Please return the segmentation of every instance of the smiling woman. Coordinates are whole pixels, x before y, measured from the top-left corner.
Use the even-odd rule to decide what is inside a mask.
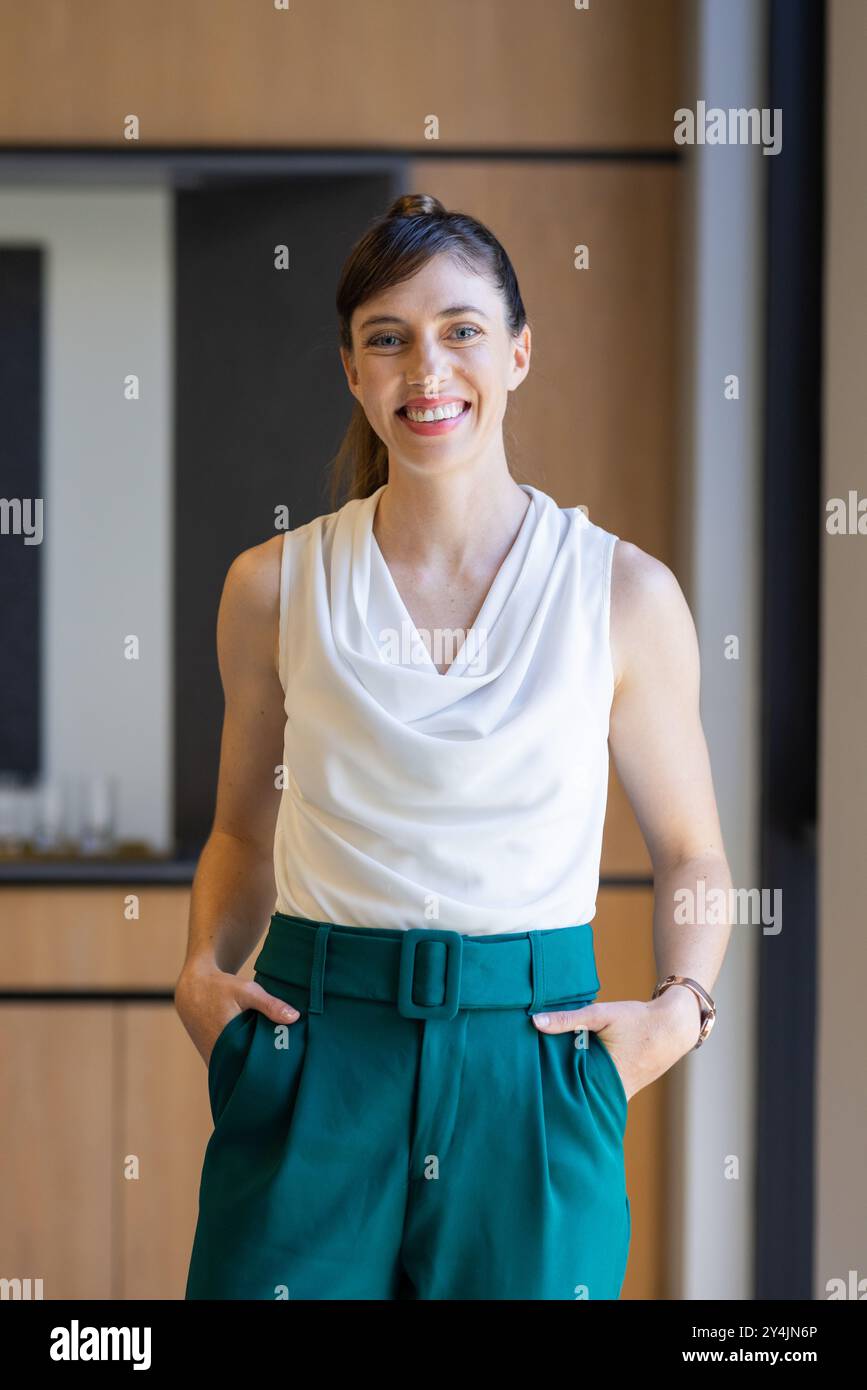
[[[524,379],[530,361],[530,330],[515,271],[502,245],[484,225],[466,214],[447,212],[439,200],[428,195],[405,195],[362,237],[344,266],[336,295],[341,355],[349,386],[358,403],[332,469],[332,502],[366,496],[388,480],[389,445],[417,439],[450,437],[456,448],[470,447],[495,454],[508,394]],[[398,431],[384,419],[391,398],[390,414],[400,422]]]
[[[655,687],[648,687],[630,639],[615,656],[612,595],[615,554],[625,550],[625,577],[641,590],[633,546],[509,472],[502,431],[509,397],[529,372],[531,337],[514,270],[498,240],[475,220],[422,195],[401,197],[351,251],[338,288],[340,355],[356,412],[337,462],[351,495],[342,505],[250,553],[223,597],[228,722],[218,797],[227,839],[256,840],[257,864],[272,848],[276,903],[239,1022],[222,1021],[210,1074],[215,1129],[206,1156],[188,1298],[291,1298],[558,1299],[619,1297],[632,1233],[623,1146],[630,1096],[687,1051],[698,1024],[693,997],[673,989],[654,1001],[599,1004],[593,933],[609,773],[608,744],[619,683],[628,696],[617,734],[640,803],[649,764],[661,791],[642,807],[650,835],[680,844],[672,802],[711,840],[713,828],[656,765],[677,766],[696,730],[688,631],[670,586],[625,625],[647,644]],[[286,769],[270,845],[262,828],[262,783],[276,765]],[[203,910],[198,950],[213,953],[223,927]],[[577,1055],[569,1034],[588,1028],[596,1045]],[[210,1000],[229,985],[211,972]],[[386,651],[384,633],[411,639]],[[441,635],[463,635],[446,656]]]

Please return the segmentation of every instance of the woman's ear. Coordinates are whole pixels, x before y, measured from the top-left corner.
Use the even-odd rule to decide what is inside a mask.
[[[508,388],[510,391],[516,388],[525,378],[529,370],[532,343],[530,326],[526,324],[520,333],[513,338],[512,345],[511,381]]]
[[[341,360],[350,390],[355,397],[362,403],[357,373],[352,352],[341,345],[339,352]]]

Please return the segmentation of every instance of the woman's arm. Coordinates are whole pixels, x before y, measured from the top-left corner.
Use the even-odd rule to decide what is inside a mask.
[[[226,574],[217,620],[217,653],[225,701],[215,813],[211,832],[200,858],[193,883],[186,959],[175,989],[176,1009],[205,1061],[215,1040],[233,1014],[250,1007],[259,1008],[276,1022],[293,1021],[296,1011],[286,1020],[286,1005],[253,982],[238,981],[237,973],[265,932],[274,904],[273,846],[280,792],[275,784],[275,771],[283,759],[284,695],[277,669],[281,535],[239,554]]]
[[[654,946],[658,978],[677,973],[697,980],[711,995],[728,943],[731,926],[699,924],[689,912],[686,925],[677,922],[678,892],[685,889],[694,904],[701,879],[707,892],[723,890],[728,904],[731,877],[723,846],[708,752],[699,714],[699,653],[694,623],[677,579],[667,566],[630,543],[617,540],[612,571],[611,640],[615,685],[609,728],[609,746],[620,778],[647,844],[654,871]],[[628,1097],[651,1082],[696,1045],[700,1025],[700,1008],[692,991],[675,985],[654,1001],[606,1001],[551,1017],[551,1032],[582,1026],[600,1032],[614,1056]]]
[[[612,650],[615,673],[615,693],[611,716],[609,744],[617,770],[647,845],[654,871],[654,945],[659,979],[672,972],[692,977],[711,994],[730,938],[730,925],[698,924],[691,913],[686,922],[675,921],[679,899],[695,904],[701,879],[706,892],[721,890],[728,904],[732,882],[723,844],[707,746],[700,718],[700,662],[695,624],[677,579],[668,567],[633,545],[617,541],[612,588]],[[660,1000],[680,1009],[697,1039],[700,1007],[690,990],[672,987]]]

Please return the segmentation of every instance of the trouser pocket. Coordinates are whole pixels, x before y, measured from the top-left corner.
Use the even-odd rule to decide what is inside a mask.
[[[628,1116],[628,1104],[624,1086],[611,1053],[595,1031],[583,1029],[574,1034],[574,1078],[578,1092],[583,1091],[597,1120],[602,1122],[605,1129],[614,1136],[618,1144],[622,1144]]]
[[[594,1032],[591,1036],[591,1048],[609,1074],[611,1085],[620,1107],[624,1113],[624,1121],[628,1106],[628,1100],[619,1070],[610,1050],[598,1033]]]
[[[255,1024],[256,1009],[247,1008],[230,1018],[219,1034],[210,1053],[207,1070],[209,1097],[212,1117],[215,1127],[226,1107],[240,1076]]]

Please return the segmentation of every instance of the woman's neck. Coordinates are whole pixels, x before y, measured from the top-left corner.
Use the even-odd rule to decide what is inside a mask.
[[[514,541],[530,503],[528,494],[504,468],[491,477],[456,473],[423,479],[398,472],[390,478],[377,503],[372,531],[388,563],[410,565],[417,569],[442,568],[453,573],[497,563]]]

